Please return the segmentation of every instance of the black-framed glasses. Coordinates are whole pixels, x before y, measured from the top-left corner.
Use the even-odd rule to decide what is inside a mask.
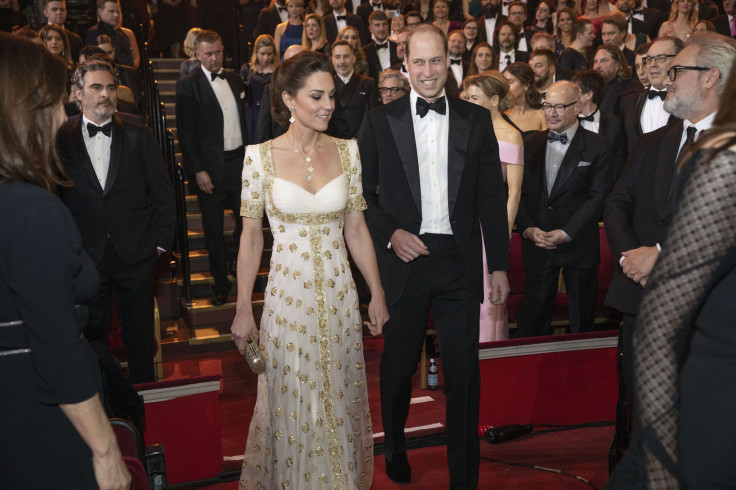
[[[379,87],[378,90],[379,90],[381,94],[385,95],[389,93],[395,95],[397,94],[404,89],[400,87]]]
[[[670,68],[667,73],[669,80],[674,82],[676,79],[679,72],[688,70],[695,71],[709,71],[711,68],[695,66],[687,66],[677,65]]]
[[[556,104],[554,105],[545,103],[541,105],[544,112],[549,112],[553,111],[559,114],[563,112],[567,108],[577,103],[579,101],[576,100],[567,104]]]
[[[659,54],[661,55],[649,56],[643,57],[642,59],[645,64],[650,64],[654,61],[655,61],[660,64],[666,62],[668,58],[672,58],[676,56],[677,55],[667,54]]]

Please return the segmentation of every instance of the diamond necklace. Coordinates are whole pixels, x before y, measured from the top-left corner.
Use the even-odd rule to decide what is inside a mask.
[[[303,153],[305,156],[306,167],[307,173],[304,180],[308,182],[312,180],[312,174],[314,170],[313,166],[311,165],[312,157],[316,151],[320,144],[321,138],[321,133],[319,133],[317,139],[314,144],[311,150],[308,152],[303,149],[295,148],[293,150],[295,154]],[[297,145],[293,144],[290,146],[294,147]]]

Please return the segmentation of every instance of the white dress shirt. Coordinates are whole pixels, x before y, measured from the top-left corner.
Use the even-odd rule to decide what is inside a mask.
[[[377,41],[374,36],[373,38],[374,45],[379,44],[386,44],[386,47],[383,49],[376,49],[376,51],[382,70],[390,68],[390,43],[388,37],[382,42]]]
[[[344,20],[338,20],[338,15],[341,16],[345,16],[347,15],[347,11],[345,11],[341,14],[337,14],[333,9],[333,14],[335,18],[336,23],[338,32],[345,27],[346,27],[347,23],[346,19]],[[353,8],[357,9],[357,6]],[[355,3],[358,4],[357,0]]]
[[[671,115],[665,111],[663,107],[664,101],[659,97],[655,97],[651,99],[646,95],[640,118],[640,122],[643,134],[656,130],[666,125]],[[653,90],[658,91],[657,89],[651,88],[650,91]]]
[[[90,137],[87,125],[88,123],[99,126],[103,126],[112,121],[112,118],[108,119],[103,124],[97,125],[84,116],[82,118],[82,134],[89,157],[100,185],[104,190],[109,169],[111,149],[112,136],[107,136],[98,131],[94,137]]]
[[[281,6],[277,4],[276,3],[277,13],[278,13],[282,23],[288,21],[289,15],[286,6]]]
[[[216,78],[212,81],[211,72],[202,66],[202,69],[214,92],[220,106],[223,115],[224,131],[224,151],[229,151],[237,149],[243,146],[242,136],[239,113],[235,96],[226,79]]]
[[[708,116],[697,123],[694,124],[687,119],[683,120],[683,130],[679,146],[678,157],[679,159],[679,153],[686,141],[687,137],[687,128],[694,125],[697,131],[694,138],[694,141],[697,141],[702,131],[706,130],[711,128],[716,114],[715,112]],[[675,163],[673,161],[673,166]]]
[[[519,41],[516,50],[523,52],[527,52],[529,51],[524,30],[522,30],[521,33],[517,33],[517,37],[519,37]]]
[[[416,114],[416,102],[419,96],[415,91],[411,89],[410,100],[418,162],[420,182],[422,221],[419,234],[427,233],[438,234],[452,234],[449,216],[448,187],[449,107],[445,115],[441,115],[434,111],[430,111],[422,118]],[[446,96],[444,88],[440,96]]]
[[[460,62],[459,64],[450,64],[450,69],[459,85],[462,82],[463,78],[463,69],[462,58],[456,58],[461,61]]]
[[[550,194],[557,176],[561,164],[579,127],[579,123],[575,122],[572,126],[565,131],[559,134],[567,134],[567,143],[565,144],[559,141],[547,141],[545,163],[547,182],[547,193]]]
[[[585,129],[597,134],[599,133],[600,125],[601,112],[597,107],[593,114],[594,121],[579,120],[580,125]],[[581,114],[581,115],[586,117],[590,115],[589,113],[585,115]]]
[[[491,42],[488,43],[492,45],[493,35],[495,31],[496,21],[496,17],[490,18],[485,17],[485,22],[486,36],[489,41]]]
[[[337,75],[344,84],[347,85],[350,81],[353,75],[354,71],[349,74],[345,76],[338,74]]]
[[[515,51],[513,50],[507,53],[502,51],[499,52],[499,69],[498,71],[502,72],[509,65],[515,62]],[[510,57],[510,61],[506,61],[506,56]]]

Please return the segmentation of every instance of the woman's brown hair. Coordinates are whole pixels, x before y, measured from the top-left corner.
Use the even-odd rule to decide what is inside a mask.
[[[313,51],[302,51],[280,64],[276,69],[272,77],[271,98],[271,113],[274,120],[283,127],[288,127],[290,114],[288,109],[283,101],[282,95],[284,91],[292,96],[296,96],[297,92],[304,87],[307,79],[315,73],[322,72],[331,73],[331,62],[324,54]]]

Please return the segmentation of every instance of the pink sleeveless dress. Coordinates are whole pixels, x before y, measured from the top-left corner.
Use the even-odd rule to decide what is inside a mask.
[[[487,342],[508,339],[508,323],[507,304],[493,305],[489,300],[489,294],[491,289],[490,282],[490,278],[485,255],[485,247],[483,247],[483,267],[484,289],[484,300],[480,310],[480,331],[479,342]],[[498,143],[504,181],[506,181],[506,169],[507,165],[523,165],[524,152],[523,151],[523,145],[519,145],[499,140]]]

